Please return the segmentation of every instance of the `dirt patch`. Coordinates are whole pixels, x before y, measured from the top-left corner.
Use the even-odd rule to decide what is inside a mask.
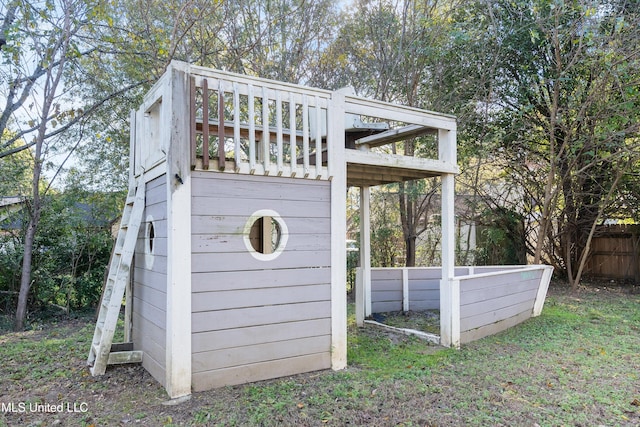
[[[411,329],[438,335],[440,334],[440,319],[439,310],[428,310],[420,311],[411,310],[404,312],[401,311],[395,312],[375,313],[370,319],[386,325],[398,328]]]

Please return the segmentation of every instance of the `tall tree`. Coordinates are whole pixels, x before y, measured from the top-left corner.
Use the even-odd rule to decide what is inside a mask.
[[[501,128],[501,152],[509,180],[520,183],[522,195],[530,195],[529,218],[535,218],[539,225],[532,253],[535,262],[545,260],[565,272],[573,286],[577,286],[587,256],[591,231],[609,212],[609,207],[618,195],[617,185],[638,159],[639,105],[640,101],[638,68],[640,64],[640,53],[637,48],[640,18],[636,9],[629,8],[624,2],[580,1],[564,2],[533,0],[520,2],[499,1],[487,6],[487,12],[496,17],[503,53],[496,84],[497,90],[494,102],[494,120]]]

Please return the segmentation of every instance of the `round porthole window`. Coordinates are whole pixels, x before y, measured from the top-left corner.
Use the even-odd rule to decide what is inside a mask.
[[[250,216],[245,226],[244,235],[244,240],[247,250],[257,259],[265,261],[272,260],[279,256],[283,251],[286,245],[288,238],[288,231],[286,225],[278,213],[272,210],[258,210]]]
[[[146,269],[151,270],[153,266],[155,249],[156,241],[156,232],[153,217],[149,215],[146,220],[145,233],[145,239],[144,243],[145,247],[144,253],[145,265]]]

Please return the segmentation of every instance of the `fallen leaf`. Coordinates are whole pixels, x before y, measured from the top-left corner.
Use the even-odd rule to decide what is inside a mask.
[[[300,409],[304,408],[305,405],[303,403],[299,403],[298,402],[297,407]]]
[[[631,405],[640,407],[640,400],[638,399],[634,399],[631,403]]]

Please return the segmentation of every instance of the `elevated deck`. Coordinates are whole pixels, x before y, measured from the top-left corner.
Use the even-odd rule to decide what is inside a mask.
[[[184,72],[188,79],[189,126],[190,130],[188,141],[192,169],[235,173],[331,180],[334,176],[335,161],[346,164],[348,186],[371,186],[459,172],[454,158],[442,152],[455,150],[455,117],[358,97],[346,90],[328,91],[173,62],[172,67]],[[165,83],[161,79],[151,91],[135,119],[140,132],[159,132]],[[136,174],[149,171],[162,163],[168,148],[158,143],[162,138],[149,140],[147,146],[135,146]],[[431,147],[428,151],[434,158],[424,155],[406,156],[397,154],[395,144],[419,141]],[[332,160],[332,150],[339,146],[347,148],[339,160]]]

